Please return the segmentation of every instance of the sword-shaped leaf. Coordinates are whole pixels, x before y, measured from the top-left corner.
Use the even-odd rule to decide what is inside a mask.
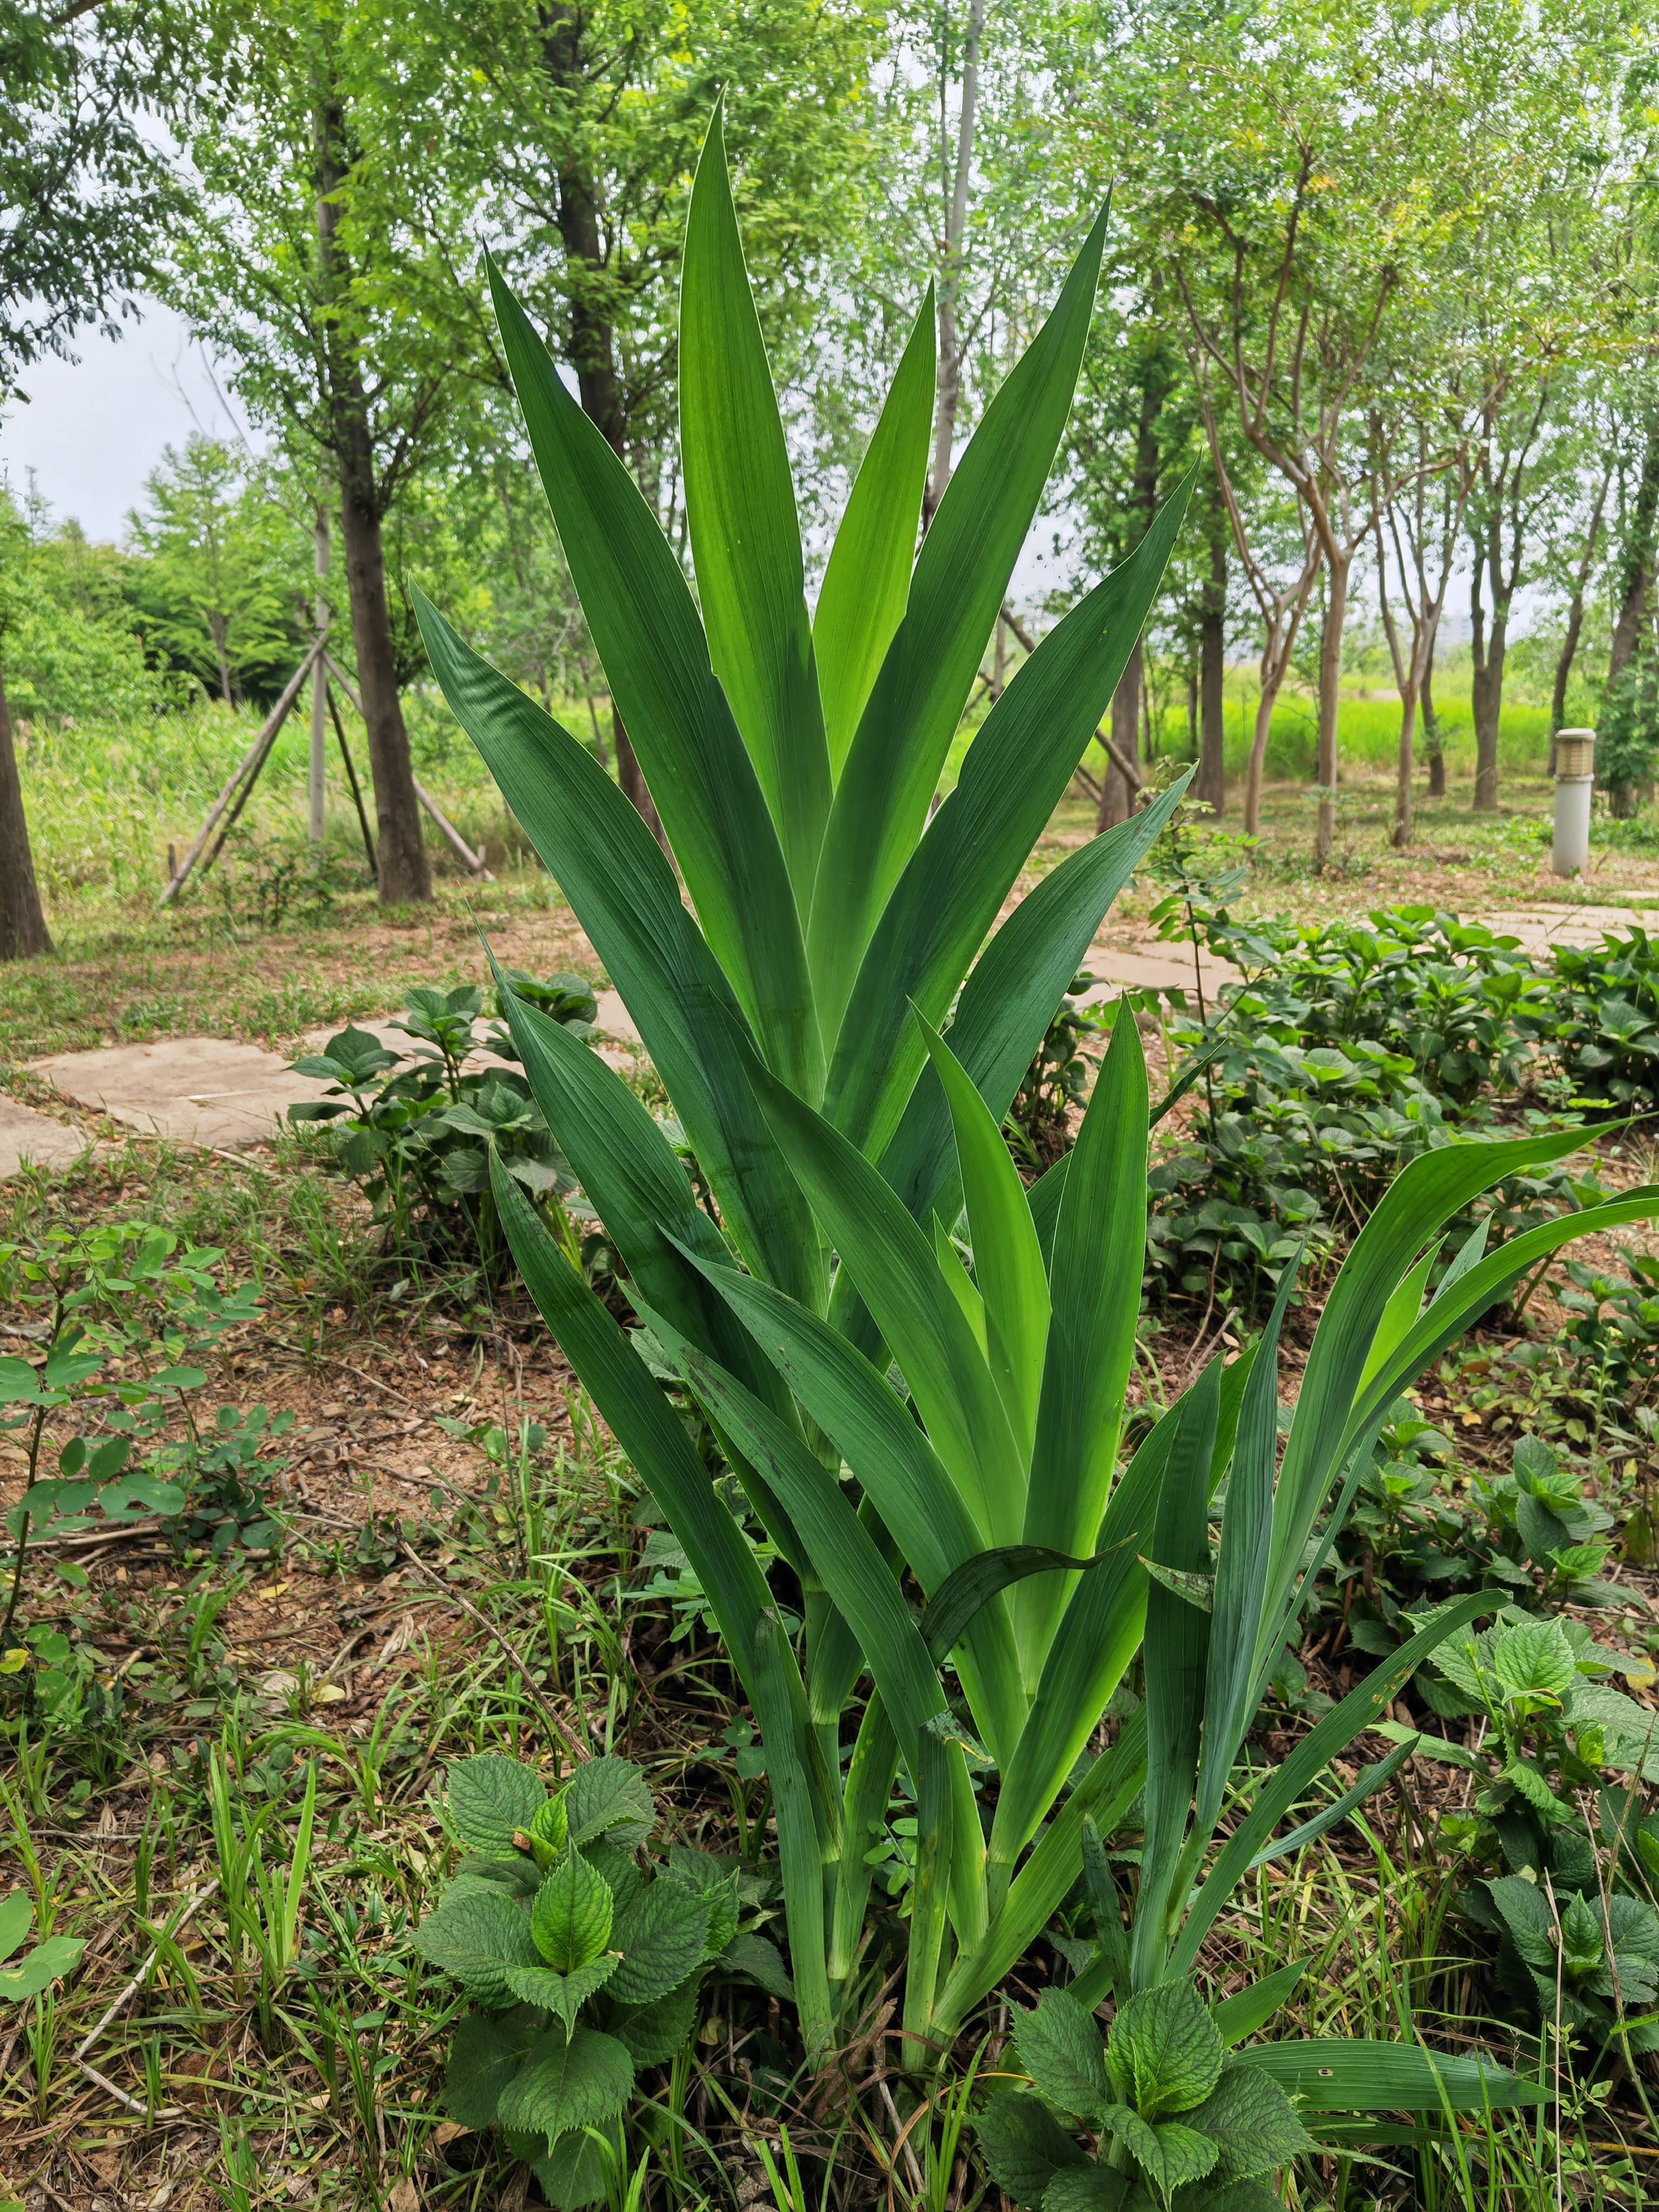
[[[838,1031],[854,975],[878,918],[921,833],[938,779],[1064,430],[1090,323],[1107,221],[1104,210],[1076,261],[1048,320],[999,390],[968,444],[923,541],[910,584],[907,611],[878,676],[842,772],[826,834],[809,932],[811,955],[826,1042]]]
[[[907,607],[927,475],[934,396],[936,354],[934,292],[930,283],[836,532],[815,611],[813,637],[832,777],[838,778],[873,684]]]
[[[921,1065],[921,1041],[908,1019],[910,1004],[937,1023],[1066,788],[1118,683],[1157,592],[1184,511],[1188,485],[1183,480],[1133,554],[1043,637],[994,707],[967,751],[959,780],[909,858],[874,931],[850,1002],[854,1017],[840,1027],[826,1083],[824,1111],[861,1149],[878,1158],[890,1140]]]
[[[702,625],[678,562],[628,469],[565,385],[540,338],[492,263],[489,273],[502,343],[532,447],[593,641],[708,939],[751,1021],[769,1061],[811,1097],[822,1084],[823,1052],[808,981],[800,918],[781,848],[753,766],[711,665]]]
[[[932,1026],[922,1022],[930,1060],[945,1091],[952,1122],[973,1248],[975,1277],[985,1306],[986,1338],[993,1372],[1023,1461],[1029,1458],[1035,1431],[1049,1317],[1048,1285],[1025,1192],[997,1121],[994,1118],[964,1068]]]
[[[414,603],[428,655],[446,698],[559,885],[629,1010],[719,1202],[722,1219],[748,1264],[812,1304],[822,1296],[818,1237],[809,1211],[758,1111],[738,1048],[743,1021],[730,985],[684,903],[672,869],[633,806],[580,744],[471,647],[418,590]]]
[[[687,223],[682,282],[679,353],[681,447],[690,533],[708,654],[765,794],[801,910],[808,907],[831,794],[830,763],[805,599],[802,550],[785,436],[744,258],[726,160],[721,108],[717,105],[698,164]]]

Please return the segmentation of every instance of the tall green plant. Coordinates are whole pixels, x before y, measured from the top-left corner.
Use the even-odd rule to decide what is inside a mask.
[[[1134,553],[1042,640],[973,738],[957,787],[929,821],[929,804],[1063,427],[1090,316],[1103,232],[1093,229],[1048,320],[986,412],[913,560],[933,386],[932,308],[925,303],[855,485],[810,621],[783,435],[746,283],[717,118],[697,173],[688,228],[682,319],[688,517],[702,610],[632,478],[580,410],[507,290],[492,277],[505,347],[573,576],[684,882],[585,749],[421,604],[422,630],[445,692],[575,910],[639,1026],[715,1201],[710,1218],[662,1131],[609,1066],[505,988],[502,1000],[531,1088],[625,1267],[635,1304],[702,1405],[740,1480],[747,1511],[730,1510],[649,1370],[497,1161],[491,1167],[504,1227],[538,1305],[684,1546],[759,1723],[774,1797],[796,1989],[809,2049],[832,2050],[865,1939],[871,1859],[901,1766],[918,1807],[904,2019],[914,2047],[948,2039],[1022,1954],[1078,1877],[1085,1817],[1106,1829],[1141,1795],[1152,1733],[1164,1764],[1146,1893],[1146,1972],[1163,1973],[1215,1891],[1187,1909],[1261,1683],[1300,1607],[1309,1543],[1334,1484],[1352,1485],[1387,1407],[1443,1339],[1497,1294],[1475,1267],[1419,1322],[1428,1241],[1460,1204],[1548,1146],[1459,1147],[1419,1163],[1380,1210],[1334,1291],[1276,1480],[1273,1354],[1214,1373],[1118,1467],[1146,1237],[1147,1083],[1136,1026],[1121,1016],[1074,1151],[1027,1194],[1000,1137],[1013,1092],[1110,902],[1167,819],[1180,787],[1054,868],[985,941],[1109,699],[1155,592],[1182,507],[1172,501]],[[1142,1644],[1152,1557],[1154,1606],[1205,1577],[1210,1502],[1231,1465],[1210,1651],[1185,1622],[1179,1722],[1153,1701],[1096,1751],[1104,1708]],[[752,1521],[799,1583],[799,1649],[756,1555]],[[1496,1263],[1505,1281],[1547,1247],[1516,1239]],[[1232,1448],[1252,1381],[1246,1459]]]

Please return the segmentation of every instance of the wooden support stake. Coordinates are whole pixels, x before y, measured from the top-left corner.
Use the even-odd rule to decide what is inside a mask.
[[[487,868],[483,848],[475,853],[439,808],[431,795],[417,780],[412,780],[416,799],[472,873],[485,881],[494,881],[493,873]],[[359,694],[331,654],[324,653],[329,670],[361,718],[366,720]]]
[[[331,690],[328,696],[328,704],[358,817],[370,873],[377,874],[377,864],[374,847],[358,781],[336,701]]]
[[[173,902],[189,877],[208,839],[246,776],[251,781],[258,776],[265,756],[292,707],[323,646],[320,637],[312,644],[237,769],[219,793],[203,827],[161,895],[161,904]]]

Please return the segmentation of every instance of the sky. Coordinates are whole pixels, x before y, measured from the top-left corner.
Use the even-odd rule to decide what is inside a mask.
[[[181,445],[194,427],[230,438],[240,435],[216,387],[205,356],[179,317],[155,303],[148,303],[141,320],[125,322],[118,340],[85,331],[74,343],[79,360],[71,363],[50,356],[26,373],[21,382],[30,401],[14,404],[0,422],[0,467],[17,495],[27,490],[29,471],[57,520],[76,519],[94,540],[120,540],[129,509],[142,503],[145,482],[168,443]]]

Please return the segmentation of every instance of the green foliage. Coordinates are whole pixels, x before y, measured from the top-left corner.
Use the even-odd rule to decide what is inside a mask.
[[[113,1222],[81,1230],[58,1226],[0,1245],[0,1282],[28,1314],[40,1352],[0,1355],[0,1426],[21,1445],[27,1472],[22,1495],[6,1518],[16,1549],[4,1626],[15,1612],[28,1540],[39,1530],[63,1537],[101,1526],[155,1519],[176,1547],[204,1547],[217,1557],[234,1545],[269,1551],[282,1540],[267,1502],[267,1488],[283,1464],[269,1449],[292,1425],[292,1413],[219,1406],[210,1426],[194,1410],[208,1375],[202,1363],[229,1333],[262,1319],[252,1284],[221,1290],[222,1251],[185,1244],[174,1233],[140,1222]],[[33,1677],[35,1695],[57,1709],[76,1686],[47,1659]],[[48,1425],[75,1430],[58,1448],[53,1474],[43,1461]]]
[[[299,656],[306,580],[298,556],[303,539],[280,503],[281,487],[264,474],[250,475],[230,447],[193,431],[180,451],[169,445],[146,483],[147,507],[130,517],[130,544],[139,558],[129,566],[129,589],[149,652],[186,672],[229,705],[251,695],[268,702],[279,691]]]
[[[1013,2057],[1036,2093],[1000,2092],[989,2101],[979,2122],[981,2144],[994,2177],[1019,2204],[1045,2208],[1168,2205],[1179,2188],[1183,2207],[1232,2203],[1234,2184],[1264,2180],[1312,2144],[1284,2090],[1243,2057],[1229,2059],[1212,2015],[1190,1980],[1175,1979],[1143,1990],[1118,2007],[1103,2051],[1099,2029],[1088,2009],[1064,1989],[1045,1991],[1034,2011],[1017,2015]],[[1089,2164],[1054,2114],[1072,2126],[1090,2126],[1127,2158]]]
[[[82,1939],[48,1935],[15,1965],[0,1966],[0,2001],[19,2003],[40,1995],[77,1965],[86,1947]],[[36,1908],[27,1892],[19,1888],[0,1901],[0,1961],[11,1960],[33,1924]]]
[[[492,1157],[535,1200],[572,1260],[580,1262],[585,1247],[566,1205],[574,1182],[523,1073],[514,1066],[520,1055],[508,1029],[483,1018],[484,997],[477,986],[416,986],[408,993],[399,1030],[414,1041],[405,1051],[389,1048],[371,1032],[348,1026],[324,1047],[290,1063],[295,1071],[331,1085],[325,1097],[289,1108],[294,1124],[325,1126],[333,1163],[370,1200],[388,1259],[403,1272],[440,1262],[470,1264],[494,1280],[503,1261],[504,1246],[489,1170]],[[598,1000],[583,977],[560,975],[541,983],[517,975],[502,981],[547,1018],[584,1036],[594,1020]]]
[[[1534,1012],[1533,1032],[1557,1062],[1577,1103],[1623,1110],[1641,1109],[1659,1100],[1659,946],[1643,928],[1633,925],[1626,933],[1606,933],[1597,945],[1582,948],[1563,945],[1556,950],[1554,988]]]
[[[1028,1168],[1039,1172],[1052,1165],[1072,1143],[1071,1118],[1085,1105],[1093,1067],[1079,1049],[1083,1038],[1099,1036],[1109,1029],[1109,1019],[1092,1006],[1073,1003],[1096,980],[1085,971],[1075,977],[1049,1024],[1013,1097],[1006,1122],[1009,1138]]]
[[[1536,1035],[1552,1005],[1551,988],[1514,941],[1422,906],[1374,912],[1365,922],[1237,921],[1224,906],[1196,911],[1194,921],[1210,947],[1245,970],[1206,1023],[1180,1015],[1169,1024],[1172,1043],[1207,1063],[1184,1138],[1153,1166],[1148,1273],[1154,1297],[1260,1307],[1298,1251],[1317,1260],[1338,1251],[1404,1163],[1457,1135],[1496,1127],[1497,1109],[1531,1069]],[[1492,1229],[1505,1235],[1592,1194],[1558,1170],[1505,1178],[1492,1200]],[[1540,1131],[1557,1124],[1535,1112],[1529,1122]]]
[[[628,1761],[609,1756],[585,1762],[554,1796],[531,1768],[503,1754],[484,1753],[451,1764],[447,1775],[449,1820],[470,1852],[412,1940],[427,1963],[459,1983],[477,2005],[456,2027],[444,2097],[452,2116],[473,2130],[499,2125],[534,2167],[550,2203],[571,2209],[599,2200],[606,2172],[587,2130],[611,2133],[634,2092],[637,2072],[668,2061],[696,2026],[696,1993],[710,1972],[747,1975],[757,1963],[769,1986],[781,1973],[775,1950],[751,1929],[739,1934],[738,1868],[679,1846],[663,1862],[640,1862],[657,1817],[643,1775]]]
[[[708,627],[654,520],[498,277],[494,298],[532,446],[596,647],[655,797],[696,920],[658,846],[581,746],[421,607],[435,672],[633,1012],[712,1201],[705,1210],[666,1135],[605,1063],[507,988],[502,1000],[531,1091],[605,1226],[648,1336],[630,1346],[497,1157],[490,1171],[507,1236],[544,1317],[665,1514],[756,1714],[773,1796],[801,2027],[811,2058],[827,2057],[865,1942],[873,1858],[905,1866],[904,2030],[916,2053],[950,2039],[1040,1931],[1078,1877],[1085,1816],[1109,1828],[1145,1790],[1145,1838],[1130,1952],[1103,1948],[1102,1971],[1124,2000],[1188,1973],[1205,1933],[1256,1858],[1304,1844],[1389,1777],[1387,1761],[1285,1838],[1279,1825],[1445,1635],[1491,1601],[1468,1598],[1403,1646],[1255,1785],[1235,1830],[1216,1845],[1234,1762],[1390,1405],[1437,1350],[1575,1230],[1646,1215],[1647,1194],[1521,1233],[1423,1299],[1437,1237],[1502,1178],[1557,1166],[1573,1133],[1425,1150],[1384,1194],[1331,1291],[1277,1475],[1276,1326],[1250,1363],[1211,1367],[1118,1468],[1146,1244],[1147,1082],[1136,1023],[1121,1011],[1074,1149],[1028,1194],[999,1134],[1011,1101],[1113,896],[1174,809],[1180,787],[1057,866],[979,950],[1109,698],[1154,593],[1180,508],[1165,508],[1128,560],[1043,639],[987,714],[931,824],[928,807],[1066,414],[1092,299],[1101,233],[1091,235],[1045,328],[979,423],[916,555],[908,599],[836,774],[811,674],[869,641],[805,616],[783,441],[766,393],[718,128],[700,164],[687,240],[686,338],[708,357],[688,386],[690,544]],[[921,441],[877,436],[869,495],[908,544]],[[715,1486],[647,1360],[673,1370],[717,1437],[735,1480]],[[1088,1747],[1144,1640],[1146,1704],[1103,1753]],[[776,1556],[802,1594],[799,1656],[765,1575]],[[1481,1046],[1484,1031],[1433,1000],[1442,1058]],[[1145,2160],[1170,2181],[1192,2147],[1170,2135]],[[928,1600],[920,1626],[895,1577],[902,1567]],[[1209,1503],[1226,1477],[1219,1552],[1211,1553]],[[911,1831],[887,1839],[896,1785]],[[840,1717],[851,1705],[858,1734],[844,1763]],[[888,404],[926,406],[919,379]]]

